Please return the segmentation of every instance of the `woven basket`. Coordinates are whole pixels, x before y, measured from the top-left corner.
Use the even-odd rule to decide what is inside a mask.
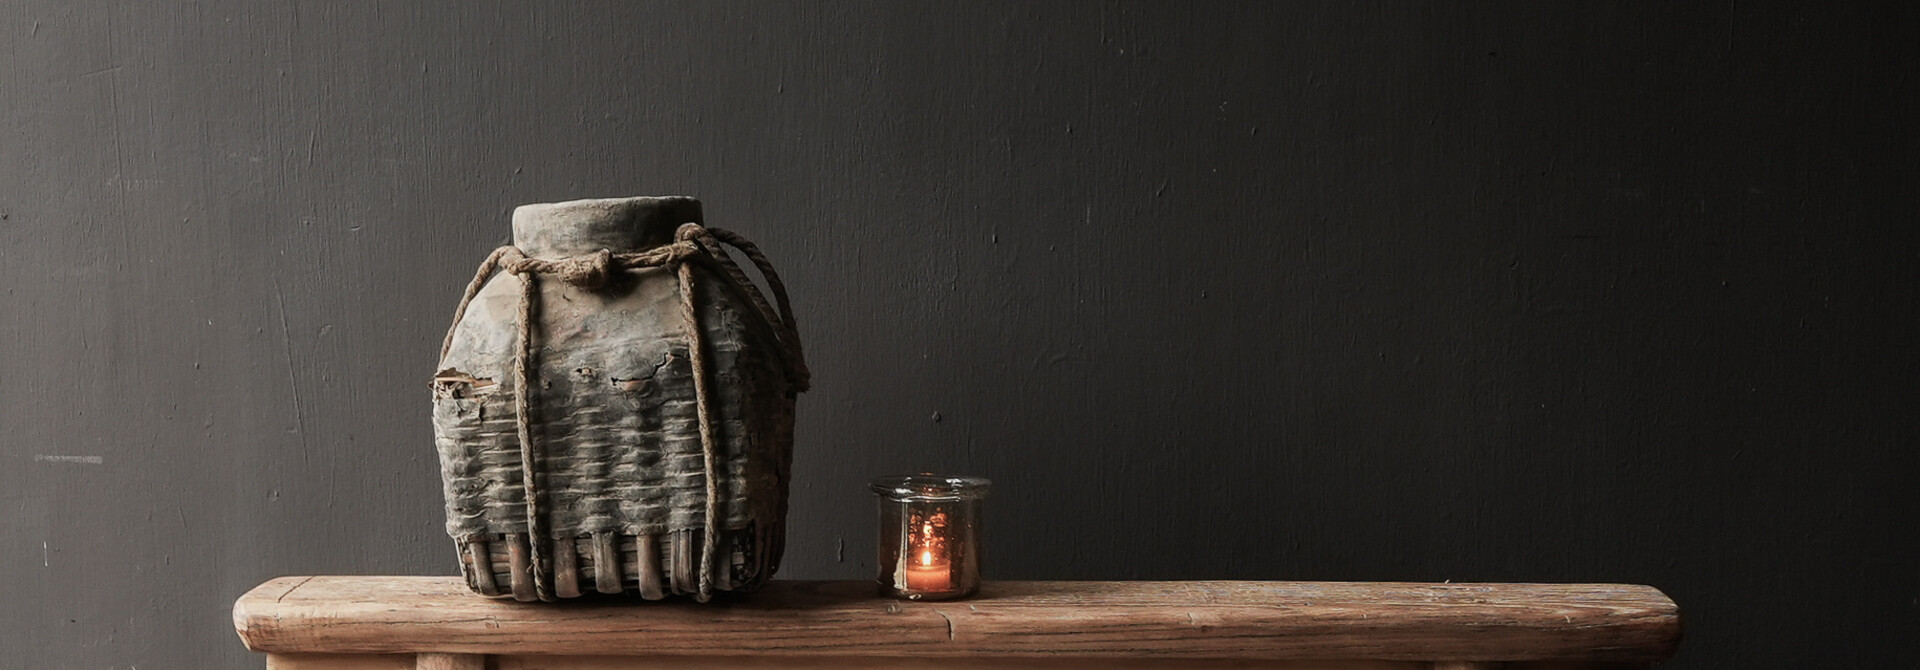
[[[772,577],[783,551],[795,397],[807,380],[783,285],[759,252],[734,235],[704,229],[698,200],[669,197],[590,200],[519,207],[513,214],[514,246],[500,249],[482,265],[457,314],[432,385],[435,442],[442,466],[448,533],[455,539],[468,585],[481,595],[550,601],[592,593],[631,594],[653,600],[681,594],[704,600],[715,591],[749,591]],[[719,246],[722,238],[749,253],[779,300],[776,311]]]

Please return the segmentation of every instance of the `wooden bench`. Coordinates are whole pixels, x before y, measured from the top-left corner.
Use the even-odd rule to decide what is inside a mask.
[[[274,578],[240,597],[233,610],[236,629],[249,649],[266,653],[269,670],[610,670],[622,668],[667,670],[881,668],[936,670],[1039,668],[1236,668],[1379,670],[1502,668],[1641,668],[1671,656],[1682,630],[1676,605],[1657,589],[1635,585],[1449,584],[1195,581],[1189,582],[996,582],[972,600],[926,603],[880,598],[869,582],[775,582],[747,598],[711,604],[610,601],[523,604],[474,596],[457,577],[373,577],[319,576]]]

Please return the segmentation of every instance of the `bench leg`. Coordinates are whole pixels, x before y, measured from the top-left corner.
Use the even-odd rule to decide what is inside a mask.
[[[416,654],[345,654],[323,653],[268,653],[266,661],[267,670],[415,670],[417,666]]]
[[[485,655],[470,654],[419,653],[416,660],[416,670],[485,670]]]

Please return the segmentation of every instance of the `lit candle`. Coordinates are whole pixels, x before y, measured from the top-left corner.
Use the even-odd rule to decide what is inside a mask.
[[[906,589],[912,591],[942,592],[952,590],[952,565],[944,550],[945,540],[941,535],[945,525],[945,514],[934,513],[921,520],[909,534],[911,549],[911,554],[904,563]]]
[[[922,547],[915,558],[905,567],[905,580],[907,589],[913,591],[927,591],[944,592],[952,589],[951,563],[943,559],[937,561],[932,550]]]

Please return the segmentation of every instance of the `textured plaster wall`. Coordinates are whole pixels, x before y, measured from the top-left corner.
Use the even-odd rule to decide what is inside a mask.
[[[75,2],[0,0],[0,656],[0,668],[259,668],[230,633],[228,603],[263,578],[298,573],[452,573],[428,426],[427,375],[460,287],[521,202],[672,192],[704,197],[711,222],[753,236],[785,267],[810,345],[817,386],[802,402],[787,577],[862,578],[871,567],[869,476],[922,468],[993,476],[990,572],[1000,578],[1618,581],[1657,584],[1687,608],[1689,637],[1674,668],[1920,665],[1920,570],[1916,570],[1916,301],[1914,9],[1767,3],[1183,3]]]

